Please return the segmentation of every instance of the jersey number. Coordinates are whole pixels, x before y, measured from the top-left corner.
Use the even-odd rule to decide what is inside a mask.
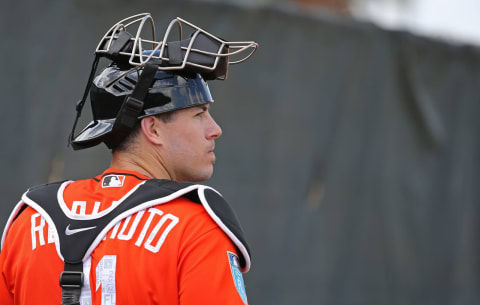
[[[101,305],[116,305],[116,288],[115,284],[116,262],[116,255],[107,255],[102,257],[96,268],[96,286],[95,290],[98,291],[101,285]]]

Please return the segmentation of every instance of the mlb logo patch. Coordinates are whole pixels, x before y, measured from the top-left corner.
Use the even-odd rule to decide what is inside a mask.
[[[108,175],[103,177],[102,182],[102,188],[122,187],[124,183],[125,177],[124,175],[115,175],[111,174],[113,175]]]
[[[240,270],[240,266],[238,256],[234,253],[227,251],[227,253],[232,274],[233,278],[234,284],[244,304],[246,305],[248,304],[245,286],[244,283],[242,273]]]

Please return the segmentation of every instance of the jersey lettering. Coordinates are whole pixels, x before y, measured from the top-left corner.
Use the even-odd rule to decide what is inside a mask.
[[[95,202],[94,207],[92,214],[93,215],[94,215],[98,214],[101,202],[97,202],[99,201]]]
[[[153,208],[151,208],[147,211],[150,213],[149,217],[146,222],[146,223],[139,236],[135,244],[135,245],[139,247],[142,243],[146,235],[147,231],[150,226],[154,216],[157,215],[163,215],[163,211]]]
[[[160,249],[171,230],[176,226],[179,221],[179,218],[171,214],[164,214],[164,212],[155,208],[149,208],[148,211],[149,215],[135,243],[135,245],[139,247],[143,244],[144,248],[156,254]],[[132,216],[127,217],[122,223],[118,223],[112,230],[110,235],[110,239],[116,239],[128,241],[132,239],[138,227],[138,225],[146,211],[142,211],[137,213],[130,227],[129,226]],[[144,243],[143,242],[149,230],[154,225],[153,229]],[[163,216],[155,224],[154,220],[155,216]],[[120,232],[117,234],[120,229]]]
[[[73,201],[71,212],[74,214],[81,215],[86,215],[86,201]]]
[[[44,233],[45,219],[38,213],[31,215],[31,232],[32,246],[32,250],[36,249],[37,245],[37,236],[38,238],[38,242],[40,246],[46,245],[45,244]],[[37,226],[37,219],[41,219],[38,221],[40,222]]]
[[[41,246],[45,245],[44,228],[46,224],[46,223],[45,219],[38,213],[36,213],[31,216],[31,234],[32,246],[32,250],[36,249],[37,245]],[[53,243],[54,243],[55,240],[53,230],[49,227],[48,226],[47,236],[47,240],[48,244]]]
[[[49,225],[48,228],[48,244],[54,243],[55,241],[55,236],[53,230]]]
[[[164,212],[156,208],[148,208],[149,215],[134,245],[139,247],[143,245],[144,248],[153,253],[158,253],[170,232],[179,222],[179,218],[171,214],[164,214]],[[129,216],[122,221],[116,224],[113,228],[109,238],[127,241],[131,240],[137,231],[138,226],[146,211],[144,210]],[[38,247],[45,245],[44,229],[46,224],[45,219],[38,213],[34,213],[31,218],[32,251]],[[47,236],[49,244],[55,242],[53,229],[48,226]],[[95,228],[91,227],[72,230],[67,227],[66,235],[76,234],[77,232]],[[77,207],[81,207],[81,202],[77,202]],[[104,241],[107,237],[105,235]],[[149,233],[147,238],[148,231]]]
[[[102,202],[96,201],[94,204],[92,212],[87,214],[87,202],[85,201],[73,201],[72,207],[71,210],[72,213],[78,215],[98,215],[101,203]],[[117,203],[117,202],[113,200],[112,205],[118,204]]]
[[[117,238],[121,240],[130,240],[135,232],[138,225],[144,213],[144,211],[140,211],[136,216],[127,234],[125,234],[125,232],[129,224],[130,220],[132,216],[128,216],[125,220],[123,224],[122,228]]]
[[[160,249],[169,233],[173,228],[179,221],[178,217],[171,214],[165,214],[161,219],[155,227],[149,236],[145,244],[145,248],[156,254]],[[170,221],[164,230],[155,246],[153,246],[153,242],[155,238],[158,234],[160,230],[164,225],[168,221]]]

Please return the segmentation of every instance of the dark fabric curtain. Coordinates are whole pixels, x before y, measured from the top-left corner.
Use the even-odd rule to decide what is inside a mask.
[[[77,152],[65,147],[74,117],[75,102],[82,96],[97,42],[113,23],[127,16],[146,11],[153,13],[161,37],[170,20],[177,15],[229,40],[254,40],[260,43],[260,50],[246,63],[231,67],[228,81],[210,83],[215,102],[211,111],[223,129],[223,137],[218,141],[216,172],[208,184],[218,189],[234,206],[249,238],[253,257],[252,271],[245,277],[250,304],[401,305],[449,304],[467,305],[480,303],[479,237],[480,125],[480,50],[474,47],[447,44],[401,32],[385,31],[372,25],[345,20],[328,15],[314,17],[272,9],[250,10],[215,4],[166,1],[58,1],[8,1],[1,4],[0,25],[2,36],[0,85],[2,89],[0,118],[1,140],[1,191],[3,195],[0,223],[4,225],[11,209],[28,186],[53,180],[74,179],[96,175],[109,165],[109,153],[105,146]],[[90,119],[88,104],[79,126],[83,127]]]

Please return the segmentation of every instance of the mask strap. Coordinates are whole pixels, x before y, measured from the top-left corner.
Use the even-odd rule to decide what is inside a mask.
[[[144,108],[144,101],[148,93],[149,89],[153,84],[156,73],[158,70],[158,65],[147,63],[145,65],[137,83],[131,95],[126,97],[118,113],[109,138],[104,141],[108,148],[113,149],[128,135],[135,126],[136,123]]]
[[[72,145],[72,143],[74,139],[76,126],[78,121],[80,117],[85,103],[89,93],[97,67],[99,62],[100,56],[96,54],[92,66],[88,81],[82,99],[77,102],[76,107],[76,116],[68,141],[68,146]]]

